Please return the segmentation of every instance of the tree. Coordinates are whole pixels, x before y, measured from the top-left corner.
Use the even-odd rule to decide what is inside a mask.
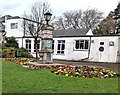
[[[36,55],[36,59],[38,59],[38,46],[37,48],[38,44],[38,38],[39,38],[41,33],[39,32],[43,31],[41,29],[44,22],[44,14],[48,11],[50,11],[50,5],[46,2],[38,2],[34,3],[34,4],[31,9],[31,11],[29,15],[25,13],[24,16],[25,17],[24,20],[23,25],[25,29],[26,27],[25,32],[25,34],[28,35],[32,36],[34,38],[35,44]]]
[[[99,23],[97,30],[96,28],[96,33],[94,34],[101,35],[114,34],[115,34],[116,21],[114,20],[113,16],[113,12],[111,11],[107,17],[100,22],[100,25]]]
[[[13,37],[6,37],[5,40],[6,41],[5,46],[8,47],[19,48],[18,42],[16,41],[15,37],[11,36]]]
[[[55,24],[54,22],[54,27],[57,29],[72,29],[70,28],[76,29],[85,28],[89,28],[93,29],[96,25],[97,24],[99,23],[102,18],[103,13],[99,11],[96,9],[88,9],[84,11],[80,10],[68,11],[63,13],[63,15],[57,18],[56,19]]]
[[[115,19],[117,23],[116,27],[117,33],[120,33],[120,2],[119,2],[116,9],[113,11],[114,15],[114,19]]]

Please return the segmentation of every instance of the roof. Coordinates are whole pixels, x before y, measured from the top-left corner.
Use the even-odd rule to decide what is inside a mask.
[[[5,20],[11,18],[13,16],[7,15],[0,17],[0,22],[2,22],[0,23],[5,22]]]
[[[20,17],[18,16],[14,16],[12,17],[8,18],[10,19],[20,19]]]
[[[54,30],[53,33],[53,37],[72,37],[85,36],[89,30],[90,29],[70,29],[66,30]]]
[[[1,22],[0,25],[0,32],[4,32],[5,30],[5,24],[4,26]]]

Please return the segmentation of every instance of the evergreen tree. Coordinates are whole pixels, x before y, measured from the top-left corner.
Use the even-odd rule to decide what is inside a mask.
[[[113,17],[113,12],[111,11],[106,18],[102,20],[96,29],[94,31],[96,32],[93,34],[100,35],[104,35],[115,34],[116,21],[115,20]]]
[[[19,48],[18,43],[15,38],[16,37],[11,36],[13,37],[7,37],[5,38],[6,42],[5,45],[6,47],[10,47]]]
[[[117,22],[117,26],[116,27],[117,33],[120,33],[120,2],[119,2],[116,9],[114,11],[114,17]]]

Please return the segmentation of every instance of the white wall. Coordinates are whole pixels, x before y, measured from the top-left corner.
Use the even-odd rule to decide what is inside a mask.
[[[72,60],[80,60],[88,57],[88,52],[90,51],[86,50],[81,50],[77,51],[79,50],[74,50],[75,48],[75,40],[82,40],[80,39],[88,40],[91,38],[89,37],[68,37],[70,38],[66,37],[68,38],[53,38],[54,42],[54,50],[53,59],[57,59]],[[57,40],[65,40],[65,54],[57,54]]]
[[[6,36],[9,37],[13,36],[16,37],[22,37],[23,35],[22,21],[24,19],[8,19],[7,21],[6,19],[5,26],[6,24],[5,31],[7,31],[7,32]],[[18,28],[14,29],[11,29],[11,23],[18,23]]]
[[[22,38],[16,38],[16,41],[18,42],[20,49],[22,46]]]
[[[104,36],[102,37],[93,37],[91,38],[92,42],[91,44],[90,55],[89,59],[90,61],[105,62],[116,62],[117,61],[117,57],[118,43],[118,37],[116,36]],[[104,51],[102,52],[99,51],[99,47],[102,46],[104,47]],[[114,42],[114,46],[110,46],[109,43],[110,41]],[[104,42],[104,45],[100,45],[100,42]]]
[[[118,45],[117,58],[117,62],[120,62],[120,37],[118,37]]]
[[[90,37],[73,37],[69,38],[71,37],[65,38],[53,38],[54,42],[54,48],[53,59],[71,60],[75,60],[79,61],[80,60],[88,57],[89,55],[89,61],[102,62],[120,62],[120,37],[116,36],[104,36],[102,37],[91,37],[91,43],[92,41],[90,48],[90,57],[89,54],[89,50],[83,50],[85,51],[80,50],[78,51],[74,50],[75,44],[75,40],[79,40],[83,39],[86,40],[90,40]],[[65,53],[63,54],[57,54],[57,41],[59,40],[65,40]],[[34,50],[34,39],[32,38],[24,38],[23,41],[23,45],[24,49],[26,47],[25,44],[25,40],[30,39],[31,41],[31,53],[34,57],[36,56]],[[22,38],[17,38],[17,39],[19,43],[19,47],[22,47]],[[104,51],[102,52],[99,51],[99,47],[102,46],[104,47]],[[114,45],[112,46],[109,45],[110,40],[111,41],[114,42]],[[104,45],[100,45],[100,42],[104,42]],[[119,54],[118,52],[119,50]]]

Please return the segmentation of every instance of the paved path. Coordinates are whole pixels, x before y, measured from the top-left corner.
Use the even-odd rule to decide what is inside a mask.
[[[66,61],[58,60],[54,60],[53,63],[57,63],[69,65],[76,65],[74,66],[80,65],[78,66],[83,65],[81,66],[85,65],[90,66],[103,67],[106,69],[115,70],[116,71],[120,71],[120,63],[106,63],[92,62],[84,62],[80,61],[82,62],[78,61]]]
[[[102,67],[106,69],[114,70],[115,71],[119,71],[120,73],[120,63],[107,63],[93,62],[86,62],[82,61],[84,62],[80,61],[67,61],[59,60],[55,60],[54,59],[53,64],[40,64],[33,62],[34,63],[31,62],[27,64],[32,65],[36,64],[38,66],[44,66],[48,65],[46,66],[50,65],[59,66],[63,65],[67,65],[80,66],[89,66]]]

